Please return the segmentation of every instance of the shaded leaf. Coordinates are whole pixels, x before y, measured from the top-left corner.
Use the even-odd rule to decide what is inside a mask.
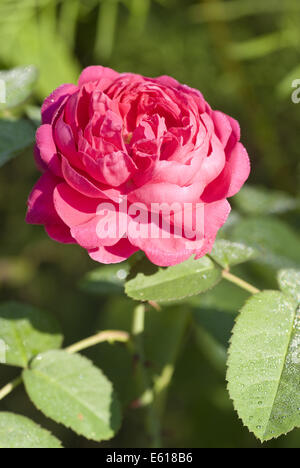
[[[127,263],[122,263],[122,265],[106,265],[98,268],[86,274],[82,281],[80,283],[80,287],[86,292],[98,295],[120,294],[124,293],[124,283],[129,271],[129,267]]]
[[[7,349],[5,359],[7,364],[22,367],[26,367],[31,359],[38,354],[49,349],[60,348],[63,338],[60,332],[60,328],[55,318],[38,309],[24,304],[13,302],[9,302],[0,305],[0,339],[4,341]]]
[[[257,257],[259,253],[253,248],[240,243],[236,243],[225,240],[217,240],[214,245],[210,255],[218,264],[225,268],[239,264],[244,263]]]
[[[237,242],[241,242],[256,248],[260,253],[255,262],[265,265],[277,270],[284,268],[297,268],[300,264],[300,237],[284,222],[275,218],[261,217],[243,220],[233,228],[232,239]]]
[[[297,270],[290,269],[286,270],[281,270],[278,275],[278,278],[280,289],[284,292],[291,295],[300,303],[300,270]]]
[[[112,385],[102,372],[87,359],[80,355],[70,355],[64,351],[48,351],[34,359],[29,370],[25,370],[23,374],[26,391],[34,404],[48,417],[70,428],[77,433],[89,439],[97,441],[111,439],[119,428],[121,416],[119,403],[113,391]]]
[[[299,208],[300,208],[300,200],[292,197],[284,192],[266,189],[262,187],[252,186],[245,186],[235,197],[234,201],[237,207],[246,214],[252,215],[275,214],[282,213]]]
[[[20,152],[24,150],[34,142],[35,138],[35,129],[33,125],[27,120],[23,119],[12,121],[0,119],[0,167],[4,165],[8,161],[14,157]]]

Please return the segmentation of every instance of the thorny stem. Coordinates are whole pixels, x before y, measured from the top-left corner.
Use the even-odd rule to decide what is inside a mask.
[[[260,292],[261,291],[247,282],[229,272],[229,271],[225,269],[222,273],[223,278],[230,282],[234,283],[235,284],[241,288],[247,291],[252,294],[256,294]]]

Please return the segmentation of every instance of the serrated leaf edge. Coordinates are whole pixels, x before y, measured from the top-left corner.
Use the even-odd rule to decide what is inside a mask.
[[[227,366],[226,379],[227,384],[226,386],[229,396],[229,397],[233,404],[234,409],[238,415],[238,419],[242,422],[243,426],[245,427],[262,443],[269,442],[267,441],[278,439],[278,438],[286,435],[294,429],[300,427],[300,426],[296,425],[288,431],[277,435],[264,438],[259,437],[256,433],[247,426],[240,415],[239,411],[236,407],[235,402],[231,397],[229,389],[229,382],[227,378],[228,372],[228,360],[227,358],[226,368]],[[241,313],[243,309],[251,300],[253,296],[250,296],[246,301],[244,305],[237,316],[234,321],[235,322],[229,342],[229,347],[227,353],[229,358],[231,354],[231,350],[233,334],[233,331],[241,316]],[[281,291],[275,290],[265,290],[258,294],[260,294],[267,291],[272,292],[281,293],[282,295],[294,300],[296,299],[292,296],[287,294]],[[286,357],[290,344],[290,339],[285,353],[285,357]],[[275,400],[278,392],[278,388],[277,388]],[[283,369],[282,370],[280,376],[282,375]],[[296,310],[297,313],[297,307]],[[285,358],[284,361],[285,363]],[[283,367],[284,369],[284,364]]]
[[[23,376],[24,386],[27,394],[29,398],[36,408],[43,413],[46,417],[67,428],[71,430],[75,433],[86,438],[88,440],[99,442],[104,441],[110,440],[112,438],[117,434],[121,427],[122,419],[122,414],[120,410],[120,421],[115,431],[110,435],[101,438],[101,440],[94,438],[89,437],[79,432],[73,428],[69,425],[56,420],[44,412],[32,399],[27,389],[24,377]],[[116,393],[112,382],[106,376],[103,371],[94,365],[92,361],[85,357],[80,354],[75,354],[82,359],[86,361],[102,373],[105,378],[110,382],[112,390],[112,394],[117,398],[117,403],[121,411],[120,403]],[[84,403],[82,404],[91,412],[94,417],[95,413],[89,408],[89,406]],[[22,374],[24,375],[25,373],[34,370],[29,367],[28,369],[24,369]],[[41,353],[33,358],[30,364],[31,365],[37,357],[41,355]],[[50,382],[53,379],[49,378]],[[63,388],[64,392],[65,390],[64,386]],[[71,395],[73,399],[73,395],[71,394]],[[79,399],[80,403],[82,401]],[[44,375],[40,373],[42,376]],[[48,351],[44,352],[47,353]],[[62,351],[64,350],[59,350]]]

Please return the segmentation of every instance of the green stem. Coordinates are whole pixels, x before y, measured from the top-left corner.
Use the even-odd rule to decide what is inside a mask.
[[[4,399],[7,395],[8,395],[17,387],[22,384],[23,380],[22,381],[22,377],[18,377],[3,387],[0,391],[0,400]]]
[[[139,399],[140,406],[144,406],[147,412],[146,421],[148,431],[151,441],[150,446],[153,448],[161,448],[161,431],[159,418],[154,406],[155,396],[148,373],[145,367],[144,336],[145,314],[145,304],[141,304],[135,308],[134,312],[132,330],[134,349],[137,359],[137,366],[136,373],[141,396]]]
[[[256,294],[260,292],[260,290],[250,284],[238,277],[232,274],[227,270],[223,270],[222,275],[224,279],[235,284],[241,288],[247,291],[252,294]]]
[[[174,364],[169,363],[163,369],[161,373],[155,380],[154,386],[155,400],[155,407],[160,418],[162,418],[164,413],[169,388],[174,372]]]
[[[117,342],[127,342],[130,338],[128,333],[123,331],[117,331],[111,330],[113,331],[107,330],[109,331],[102,331],[97,334],[74,344],[65,349],[68,353],[73,354],[81,351],[88,348],[104,342],[108,342],[112,343]]]

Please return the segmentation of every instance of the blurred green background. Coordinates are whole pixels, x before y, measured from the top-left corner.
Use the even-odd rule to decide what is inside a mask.
[[[30,104],[39,105],[54,88],[64,82],[76,82],[81,69],[92,64],[106,65],[121,72],[128,71],[153,76],[168,74],[193,87],[200,89],[212,107],[224,111],[241,121],[242,139],[252,159],[252,173],[249,183],[287,192],[293,197],[299,196],[300,176],[299,151],[299,125],[300,105],[292,104],[292,81],[300,77],[300,0],[63,0],[0,0],[0,70],[33,63],[39,70],[39,78]],[[77,286],[82,276],[96,266],[79,247],[59,245],[48,239],[42,228],[25,225],[26,198],[38,176],[30,148],[0,170],[0,208],[1,220],[0,243],[0,300],[15,299],[45,308],[60,318],[67,345],[106,327],[127,328],[133,304],[124,299],[89,295]],[[168,447],[262,447],[244,427],[234,412],[226,390],[223,350],[200,325],[196,332],[188,326],[188,332],[184,335],[164,420],[164,444]],[[114,440],[104,444],[90,443],[43,418],[33,407],[21,388],[0,404],[0,410],[7,410],[29,415],[59,436],[67,447],[136,447],[145,445],[141,410],[132,408],[130,388],[127,394],[123,388],[130,385],[130,363],[122,346],[103,345],[88,354],[115,383],[125,407],[125,420],[122,430]],[[300,447],[300,430],[265,445],[263,447]],[[223,342],[227,342],[234,315],[228,311],[216,317]],[[169,329],[157,330],[149,317],[150,340],[164,340]],[[16,375],[16,370],[0,366],[0,387]],[[300,228],[300,215],[284,216],[294,228]],[[274,275],[259,272],[266,286],[274,286]],[[201,305],[201,324],[205,319],[205,313],[211,307],[208,299],[208,306]],[[242,303],[236,291],[230,291],[235,297],[237,310]]]

